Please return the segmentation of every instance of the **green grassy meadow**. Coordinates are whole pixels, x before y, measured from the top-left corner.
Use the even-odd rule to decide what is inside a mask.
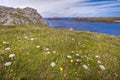
[[[20,25],[6,26],[0,25],[0,80],[120,80],[120,37],[105,35],[106,34],[93,33],[85,31],[71,31],[68,29],[57,29],[42,25],[34,25],[26,26]],[[11,64],[7,66],[4,64],[7,62],[11,62]],[[10,54],[15,54],[15,56],[13,57],[9,57]],[[54,66],[50,65],[54,62]]]

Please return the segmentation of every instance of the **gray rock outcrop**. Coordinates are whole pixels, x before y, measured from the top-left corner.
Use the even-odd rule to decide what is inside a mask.
[[[37,12],[38,11],[32,8],[27,7],[22,9],[20,8],[12,8],[8,7],[0,6],[0,24],[6,25],[21,24],[27,25],[32,24],[40,24],[47,25],[49,24],[45,21],[44,20],[41,15]]]

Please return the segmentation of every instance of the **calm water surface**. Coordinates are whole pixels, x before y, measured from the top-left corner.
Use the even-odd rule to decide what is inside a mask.
[[[86,31],[97,32],[107,34],[113,35],[120,36],[120,23],[109,23],[95,22],[74,22],[70,20],[72,19],[66,19],[54,20],[46,19],[51,27],[58,28],[71,28],[75,30],[82,30]]]

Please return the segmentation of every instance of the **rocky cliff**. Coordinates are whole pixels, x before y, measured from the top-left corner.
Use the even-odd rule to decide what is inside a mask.
[[[32,8],[27,7],[22,9],[20,8],[13,8],[2,6],[0,6],[0,24],[6,25],[21,24],[27,25],[32,24],[42,24],[47,25],[47,22],[43,20],[42,16],[37,12],[38,11]]]

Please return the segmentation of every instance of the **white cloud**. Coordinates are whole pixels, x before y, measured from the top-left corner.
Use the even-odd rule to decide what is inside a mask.
[[[100,15],[101,12],[117,11],[118,11],[120,7],[113,7],[115,6],[119,6],[120,4],[119,2],[120,0],[116,1],[108,1],[92,2],[87,2],[91,0],[0,0],[0,5],[3,5],[13,7],[22,7],[20,8],[27,7],[32,7],[38,10],[39,13],[42,14],[43,17],[47,17],[52,16],[50,17],[57,16],[63,17],[82,16],[95,16]]]

